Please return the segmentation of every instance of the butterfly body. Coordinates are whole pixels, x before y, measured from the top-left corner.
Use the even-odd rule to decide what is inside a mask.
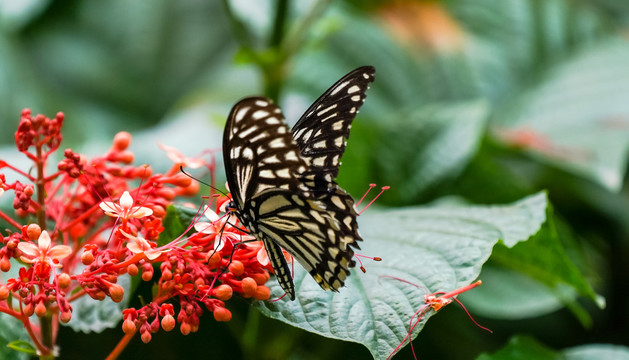
[[[229,115],[223,138],[224,159],[227,178],[237,216],[241,222],[265,247],[279,283],[291,299],[295,298],[294,284],[282,248],[292,255],[313,277],[324,290],[337,290],[343,286],[350,267],[354,267],[353,250],[361,239],[358,230],[353,200],[335,181],[351,123],[364,99],[364,94],[373,78],[373,67],[362,67],[351,72],[336,83],[309,108],[291,131],[285,123],[280,109],[269,99],[262,97],[250,97],[237,102]]]

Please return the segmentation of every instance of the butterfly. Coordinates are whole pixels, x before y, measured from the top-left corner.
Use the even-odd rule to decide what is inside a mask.
[[[256,239],[263,242],[279,284],[291,300],[295,300],[295,289],[290,269],[282,250],[286,251],[303,266],[323,289],[336,291],[343,286],[350,268],[354,266],[354,249],[360,249],[357,242],[362,240],[359,234],[353,198],[335,182],[353,120],[365,100],[365,93],[374,79],[375,69],[369,65],[353,70],[338,81],[313,103],[290,131],[279,107],[266,97],[249,97],[241,100],[231,109],[223,135],[223,154],[228,186],[232,195],[231,208],[239,220]]]

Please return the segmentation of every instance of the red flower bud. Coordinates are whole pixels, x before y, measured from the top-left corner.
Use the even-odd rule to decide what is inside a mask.
[[[231,312],[227,309],[222,307],[216,307],[213,312],[214,317],[216,321],[224,321],[226,322],[231,320],[232,316]]]
[[[142,279],[145,281],[149,281],[152,279],[154,271],[153,270],[152,266],[150,264],[146,264],[143,266]]]
[[[124,295],[124,291],[123,287],[117,284],[111,284],[108,289],[112,300],[117,303],[121,301],[122,301]]]
[[[125,131],[122,131],[117,133],[114,137],[113,142],[113,148],[118,151],[122,151],[128,148],[132,138],[131,134]]]
[[[6,257],[2,257],[2,259],[0,259],[0,270],[4,272],[8,272],[9,271],[11,267],[11,263],[9,259]]]
[[[139,272],[139,271],[138,267],[134,264],[130,264],[127,268],[127,273],[131,276],[136,276]]]
[[[33,313],[34,309],[32,303],[29,303],[25,305],[22,310],[25,316],[30,317]]]
[[[255,291],[253,295],[253,297],[257,300],[264,301],[269,299],[271,294],[270,295],[270,290],[268,287],[264,286],[258,286]]]
[[[180,330],[183,335],[188,335],[191,331],[192,330],[191,325],[187,322],[183,322],[180,327]]]
[[[151,333],[148,331],[146,331],[141,334],[141,339],[145,344],[150,342],[152,337]]]
[[[257,273],[249,275],[249,276],[255,280],[258,285],[264,285],[270,278],[270,276],[268,272],[264,272],[260,273]]]
[[[85,266],[92,264],[95,259],[93,254],[91,250],[87,250],[89,251],[85,251],[81,256],[81,261]]]
[[[1,286],[0,287],[0,300],[3,300],[7,299],[10,293],[10,291],[7,286],[3,285]]]
[[[242,280],[241,284],[243,291],[246,296],[253,296],[258,286],[255,280],[250,277],[247,277]]]
[[[43,301],[40,301],[35,307],[35,311],[34,309],[35,314],[39,317],[42,317],[46,315],[47,309]]]
[[[125,334],[130,334],[136,331],[136,327],[134,321],[129,319],[127,319],[123,322],[122,329]]]
[[[71,281],[71,277],[66,273],[62,273],[58,278],[58,285],[63,289],[67,288],[70,285]]]
[[[26,231],[27,233],[28,239],[32,241],[37,240],[41,234],[42,231],[39,225],[35,224],[29,224]]]
[[[213,289],[212,290],[212,295],[220,300],[224,301],[228,300],[232,297],[233,293],[233,289],[229,285],[223,284],[222,284]]]
[[[174,317],[172,315],[168,314],[163,317],[161,323],[162,328],[167,332],[173,330],[176,324]]]
[[[234,260],[229,266],[229,271],[236,276],[239,276],[243,274],[244,272],[244,264],[241,262],[237,260]]]
[[[64,311],[66,312],[61,312],[60,317],[59,317],[61,322],[63,323],[67,323],[71,320],[72,314],[70,311]]]

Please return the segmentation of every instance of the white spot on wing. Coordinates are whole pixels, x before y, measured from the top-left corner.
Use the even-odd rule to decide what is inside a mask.
[[[263,100],[256,100],[255,103],[257,106],[264,107],[268,106],[270,104],[267,101]]]
[[[269,115],[270,114],[266,111],[262,110],[257,110],[252,114],[252,118],[255,119],[260,119],[265,117]]]
[[[347,94],[350,94],[360,91],[360,87],[356,85],[353,85],[353,86],[349,88],[347,92],[349,93]]]
[[[246,137],[250,135],[250,134],[258,129],[258,127],[256,126],[250,126],[250,127],[243,131],[238,134],[238,135],[241,139]]]
[[[344,88],[348,85],[349,81],[347,81],[338,85],[338,86],[329,94],[334,95]]]
[[[246,158],[247,159],[252,160],[253,158],[253,152],[251,148],[244,148],[242,152],[242,157]]]
[[[237,122],[240,122],[244,117],[250,108],[248,107],[244,107],[237,111],[235,118],[236,123]]]

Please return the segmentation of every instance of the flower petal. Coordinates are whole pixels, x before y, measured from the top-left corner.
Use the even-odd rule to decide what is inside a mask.
[[[51,248],[47,253],[47,255],[51,258],[59,260],[64,258],[71,254],[72,253],[72,249],[68,246],[64,245],[57,245]]]
[[[128,191],[125,191],[121,197],[120,200],[120,205],[122,208],[123,209],[130,209],[133,205],[133,199],[129,193]]]
[[[107,213],[107,212],[111,213],[115,212],[119,212],[121,210],[119,205],[113,202],[109,201],[102,201],[99,205],[100,208]],[[118,216],[116,215],[115,215],[113,216]]]
[[[20,242],[17,246],[19,250],[23,252],[25,254],[31,257],[35,257],[39,256],[40,252],[38,246],[32,243],[28,242]]]
[[[50,236],[46,230],[45,230],[41,232],[41,233],[38,240],[38,246],[40,251],[42,252],[46,252],[50,247],[51,240]]]
[[[215,230],[213,225],[207,222],[197,222],[194,226],[195,230],[198,232],[207,234],[211,234],[215,233]]]
[[[269,261],[268,254],[265,248],[263,247],[258,251],[257,255],[257,259],[259,263],[263,266],[265,266],[269,264]]]
[[[206,207],[206,209],[204,212],[204,216],[213,223],[214,222],[218,220],[219,220],[219,216],[217,215],[215,211],[212,210],[208,207]]]
[[[149,216],[153,214],[153,210],[147,207],[135,207],[131,212],[129,216],[135,218],[139,218]]]

